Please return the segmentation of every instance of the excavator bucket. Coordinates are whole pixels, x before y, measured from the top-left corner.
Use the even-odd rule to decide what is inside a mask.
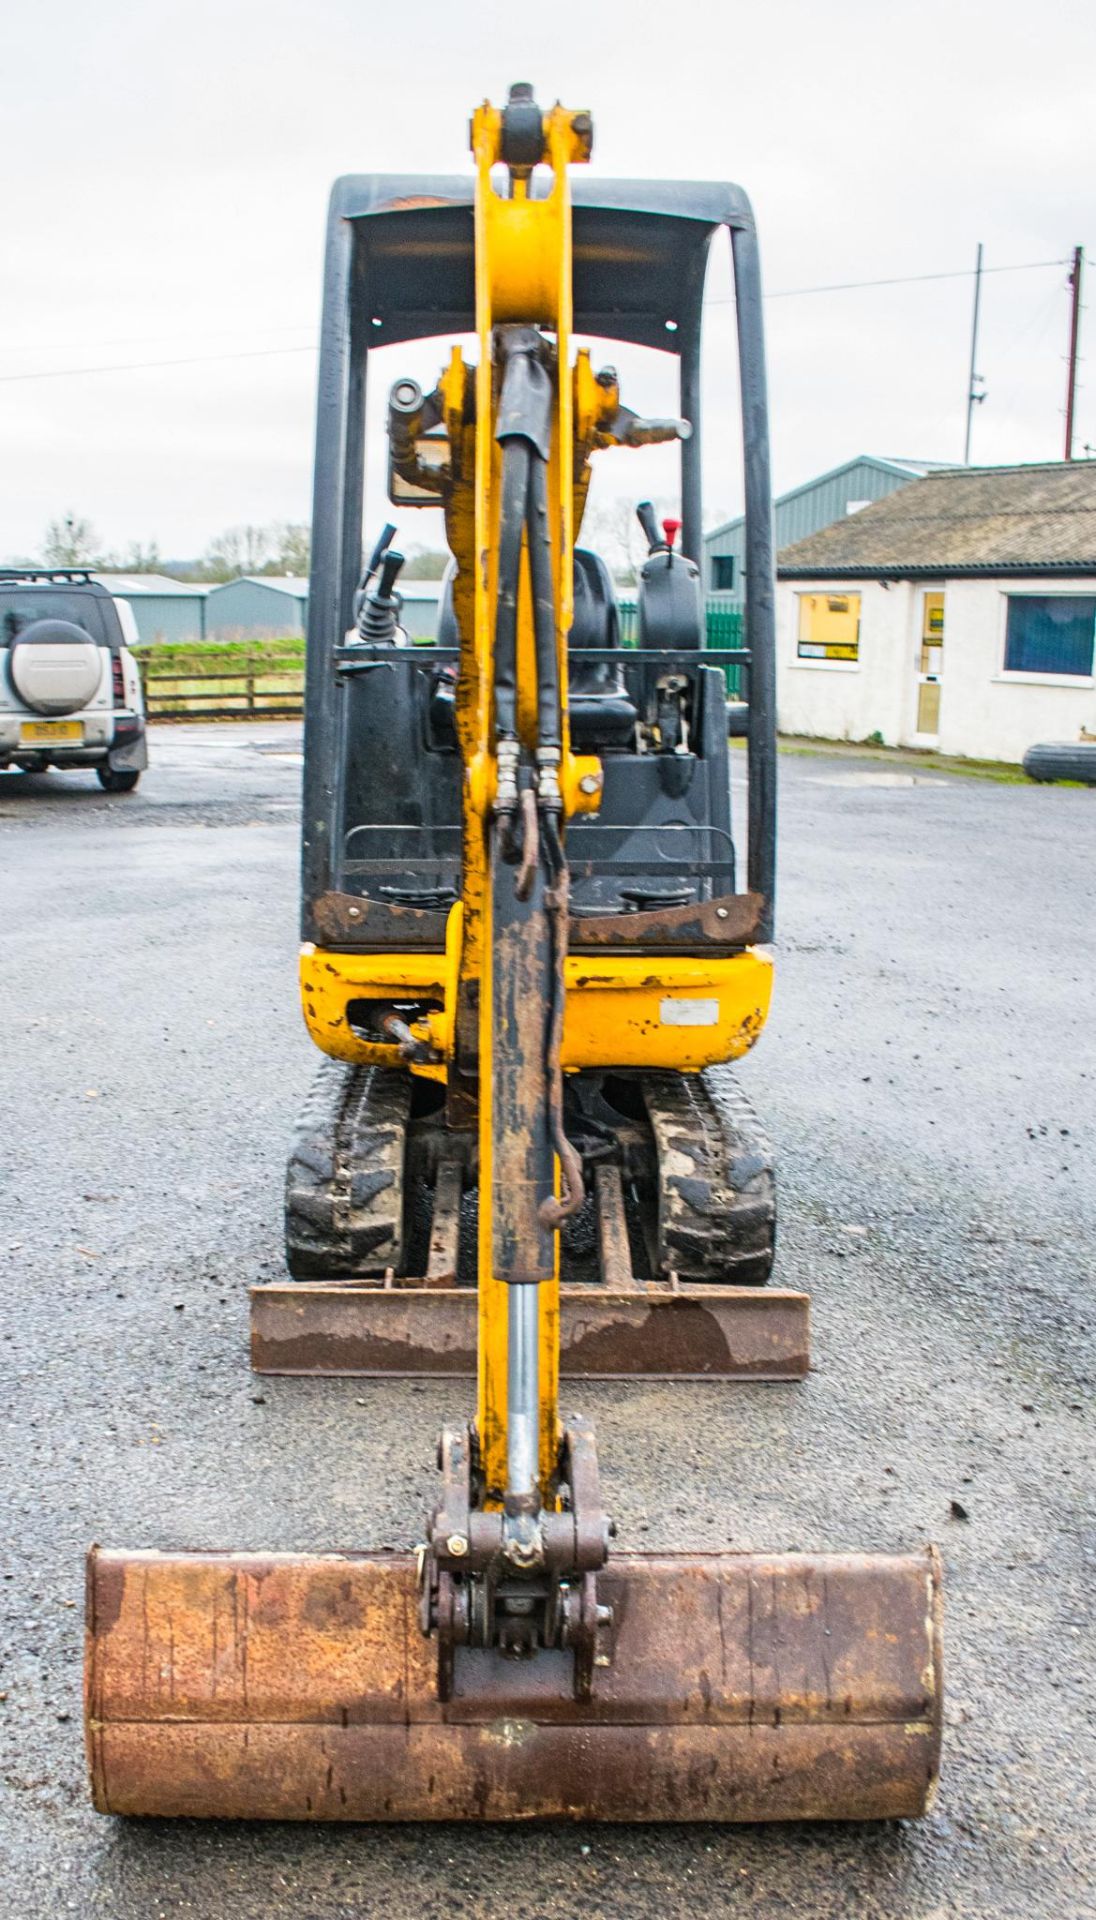
[[[487,1650],[458,1649],[450,1699],[439,1702],[435,1651],[421,1633],[417,1560],[408,1555],[123,1554],[92,1550],[88,1564],[86,1687],[88,1757],[97,1809],[127,1815],[370,1821],[592,1819],[611,1821],[914,1818],[930,1804],[937,1773],[941,1719],[940,1583],[932,1550],[901,1557],[730,1553],[615,1555],[598,1583],[615,1621],[588,1702],[573,1699],[566,1652],[513,1660]]]

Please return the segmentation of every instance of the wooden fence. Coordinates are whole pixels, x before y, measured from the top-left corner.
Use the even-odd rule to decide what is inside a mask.
[[[298,718],[303,713],[304,669],[299,653],[282,660],[266,656],[199,654],[185,662],[176,657],[160,662],[153,648],[137,654],[148,714],[156,720],[221,720]],[[707,641],[712,647],[734,648],[743,645],[744,616],[740,610],[709,602],[706,612]],[[619,606],[621,639],[625,649],[637,645],[637,610],[634,602],[622,601]],[[729,696],[739,695],[742,683],[742,669],[732,664],[724,668]]]
[[[148,716],[158,720],[222,720],[299,718],[303,711],[304,669],[299,657],[282,662],[247,656],[216,665],[198,657],[186,666],[177,661],[161,665],[153,652],[138,656]]]

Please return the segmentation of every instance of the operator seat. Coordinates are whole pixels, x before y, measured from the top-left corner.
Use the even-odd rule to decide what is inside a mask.
[[[638,714],[625,686],[622,664],[611,661],[579,661],[570,665],[568,707],[573,747],[580,752],[628,751],[633,745]],[[612,580],[605,562],[591,550],[574,549],[574,613],[568,648],[621,649],[619,619]],[[438,744],[455,744],[454,698],[456,678],[454,669],[439,669],[431,694],[430,709],[433,734]],[[454,566],[451,562],[443,581],[439,610],[437,641],[440,646],[455,647],[460,643],[451,593]]]

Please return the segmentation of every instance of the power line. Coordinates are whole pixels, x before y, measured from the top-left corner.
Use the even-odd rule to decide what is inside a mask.
[[[315,344],[300,346],[236,351],[149,361],[103,364],[0,375],[0,384],[32,382],[81,376],[161,369],[239,360],[285,356],[319,351]],[[890,277],[853,282],[835,283],[771,291],[763,297],[769,300],[835,292],[971,278],[973,269]],[[1069,265],[1070,259],[1061,259],[982,268],[984,273],[1006,273]],[[733,296],[706,299],[705,306],[733,304]]]
[[[170,332],[151,336],[112,336],[104,339],[71,341],[24,342],[0,340],[0,355],[97,350],[118,347],[147,347],[179,341],[196,342],[223,341],[241,337],[239,328],[229,327],[200,332],[193,329],[175,329]],[[313,331],[314,320],[302,321],[293,325],[272,326],[264,324],[253,325],[250,330],[253,335],[279,337]]]
[[[185,357],[155,361],[136,362],[57,369],[15,374],[0,374],[0,383],[9,383],[47,380],[89,374],[113,373],[204,364],[219,361],[238,360],[306,353],[314,353],[318,350],[315,344],[301,346],[242,351]]]
[[[764,297],[770,300],[824,293],[969,278],[973,277],[974,269],[968,269],[889,277],[854,282],[834,283],[770,291]],[[1005,273],[1068,265],[1070,260],[1064,257],[1056,260],[1012,264],[993,267],[983,267],[982,273]],[[733,296],[705,301],[706,305],[733,304]]]
[[[969,269],[912,275],[881,279],[781,290],[769,294],[768,298],[784,298],[816,293],[851,290],[870,287],[891,286],[946,280],[972,278],[975,270]],[[1015,272],[1070,264],[1064,259],[988,267],[982,267],[981,274]]]

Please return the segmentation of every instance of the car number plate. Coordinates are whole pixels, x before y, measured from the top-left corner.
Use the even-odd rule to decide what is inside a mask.
[[[75,741],[83,741],[83,724],[77,721],[51,720],[23,722],[20,729],[20,740],[22,744],[33,744],[58,740]]]

